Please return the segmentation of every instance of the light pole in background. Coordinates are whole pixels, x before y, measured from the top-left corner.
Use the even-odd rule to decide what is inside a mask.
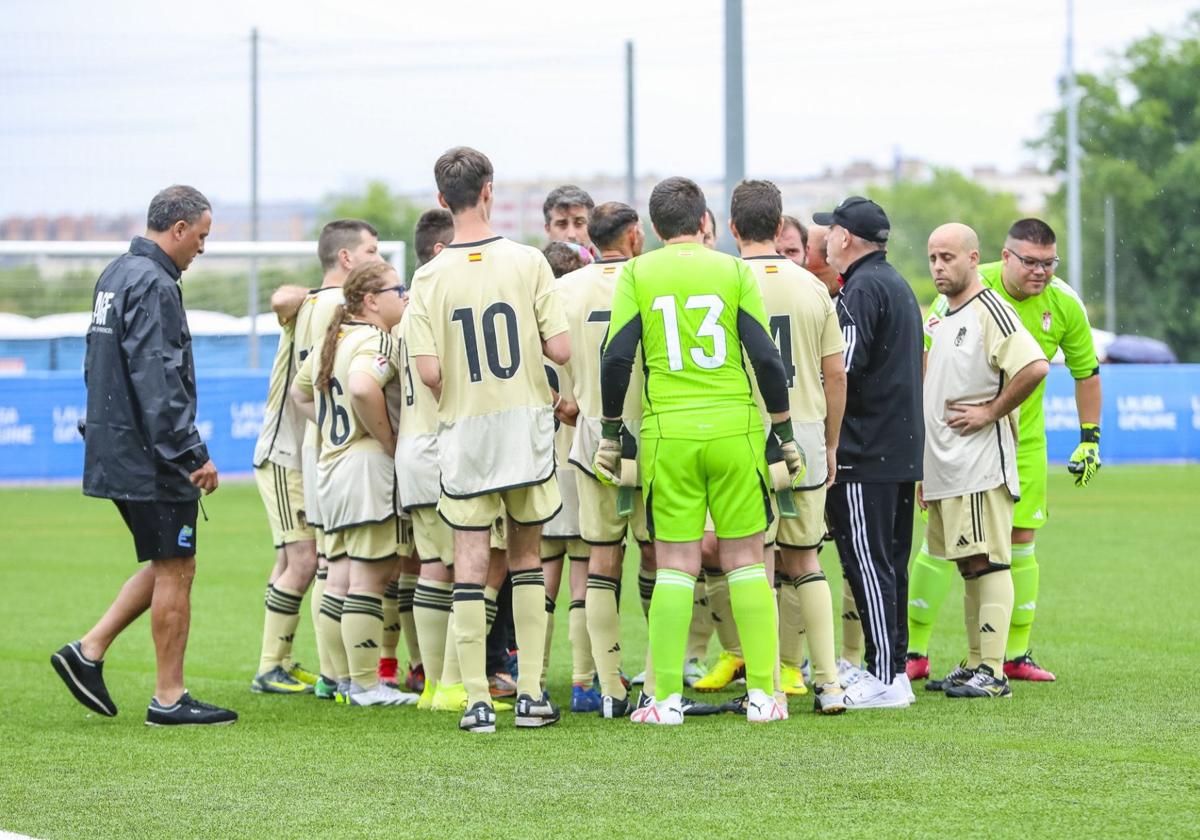
[[[713,208],[719,219],[727,221],[729,201],[736,185],[745,177],[745,139],[742,0],[725,0],[725,191],[724,208]],[[730,253],[736,252],[731,233],[722,223],[719,238],[720,248]]]

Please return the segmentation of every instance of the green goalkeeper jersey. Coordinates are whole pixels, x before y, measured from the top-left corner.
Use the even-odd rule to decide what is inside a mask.
[[[1048,359],[1053,359],[1058,349],[1062,349],[1067,368],[1075,379],[1085,379],[1099,372],[1090,324],[1082,301],[1067,283],[1053,276],[1041,294],[1018,301],[1007,292],[1001,279],[1001,261],[979,266],[978,271],[984,284],[995,291],[1013,307],[1022,323],[1038,343]],[[1043,401],[1047,379],[1043,379],[1019,408],[1019,452],[1042,451],[1046,446]],[[932,327],[945,317],[949,305],[945,297],[939,295],[932,305],[925,326],[925,349],[930,349]]]
[[[770,337],[765,309],[757,281],[747,263],[698,244],[680,242],[625,262],[613,296],[611,319],[602,368],[602,397],[605,416],[619,417],[634,355],[640,341],[645,372],[642,436],[705,440],[761,429],[761,422],[742,357],[743,346],[754,368],[769,411],[782,413],[788,409],[786,381],[778,351]]]

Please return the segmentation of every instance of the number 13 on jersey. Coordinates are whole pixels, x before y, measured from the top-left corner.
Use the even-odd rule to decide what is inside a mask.
[[[724,309],[724,301],[716,294],[689,295],[684,304],[684,310],[704,310],[705,314],[700,324],[695,328],[694,340],[702,345],[689,348],[692,362],[702,369],[717,369],[725,364],[727,357],[727,336],[724,327],[718,323]],[[661,312],[669,369],[673,371],[683,370],[684,366],[677,301],[674,295],[664,295],[654,299],[651,309]],[[705,352],[704,339],[712,341],[712,353]]]

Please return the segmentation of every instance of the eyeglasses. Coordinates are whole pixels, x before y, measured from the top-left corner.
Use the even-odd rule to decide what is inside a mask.
[[[376,291],[376,294],[381,294],[389,292],[396,292],[401,299],[407,296],[407,288],[403,283],[395,286],[383,288]]]
[[[1022,256],[1013,249],[1009,249],[1009,253],[1018,259],[1023,267],[1029,271],[1033,271],[1040,267],[1045,271],[1052,273],[1060,263],[1060,259],[1056,256],[1048,260],[1039,260],[1029,257]]]

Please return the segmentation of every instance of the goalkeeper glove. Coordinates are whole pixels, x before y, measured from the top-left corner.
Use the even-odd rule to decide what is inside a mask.
[[[1083,423],[1080,430],[1080,443],[1075,450],[1070,459],[1067,466],[1069,472],[1075,476],[1075,486],[1080,487],[1086,487],[1101,467],[1101,459],[1099,450],[1100,434],[1100,428],[1097,424]]]
[[[603,483],[610,486],[618,485],[620,477],[622,450],[621,432],[623,425],[621,420],[612,421],[601,420],[602,436],[593,460],[593,470],[597,478]]]
[[[790,476],[792,489],[798,489],[801,485],[805,476],[807,467],[805,455],[795,442],[794,437],[793,427],[790,419],[772,424],[772,431],[779,440],[785,463]]]

